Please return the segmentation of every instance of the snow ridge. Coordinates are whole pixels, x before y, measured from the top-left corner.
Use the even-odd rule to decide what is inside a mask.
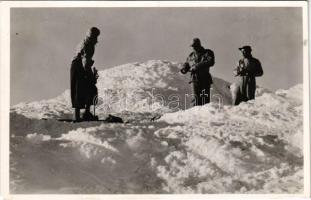
[[[10,187],[13,193],[96,193],[100,194],[163,193],[296,193],[303,193],[303,122],[302,83],[287,90],[279,90],[274,93],[262,88],[258,88],[256,100],[244,102],[238,106],[222,105],[215,101],[207,105],[177,111],[157,101],[151,101],[146,98],[155,95],[149,92],[153,86],[167,98],[172,92],[183,93],[189,91],[186,78],[178,74],[179,64],[166,61],[150,61],[143,63],[127,64],[100,72],[98,84],[100,96],[106,95],[110,98],[116,98],[116,94],[122,96],[111,103],[106,99],[98,110],[100,117],[110,113],[124,113],[138,120],[122,124],[113,124],[97,122],[85,122],[77,124],[56,121],[52,118],[64,117],[70,114],[69,90],[54,99],[19,104],[11,108],[11,153],[10,166],[11,178]],[[227,83],[216,80],[219,91],[227,87]],[[142,120],[159,113],[160,118],[154,121]],[[128,101],[126,105],[122,104],[125,97]],[[44,117],[52,120],[38,120]]]

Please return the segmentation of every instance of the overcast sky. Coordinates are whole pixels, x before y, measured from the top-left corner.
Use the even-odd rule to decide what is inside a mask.
[[[263,77],[257,78],[257,84],[272,90],[280,88],[286,89],[298,83],[302,83],[302,8],[12,8],[11,13],[11,105],[24,101],[31,101],[52,98],[69,88],[69,72],[71,60],[74,55],[77,46],[84,37],[86,32],[90,27],[95,26],[100,29],[101,33],[94,57],[96,67],[101,70],[122,64],[133,62],[142,62],[156,59],[183,62],[191,51],[190,45],[192,38],[199,37],[204,47],[212,49],[215,53],[216,63],[211,70],[212,75],[222,78],[228,81],[234,81],[232,70],[241,56],[238,47],[250,44],[253,48],[253,55],[261,61],[265,73]]]

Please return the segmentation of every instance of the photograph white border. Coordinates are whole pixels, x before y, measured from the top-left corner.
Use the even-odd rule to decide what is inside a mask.
[[[0,158],[1,162],[0,173],[1,180],[0,191],[1,196],[5,199],[12,199],[17,200],[22,199],[26,200],[43,199],[85,199],[89,200],[106,199],[113,200],[126,199],[130,200],[135,199],[202,199],[274,199],[293,199],[310,197],[310,121],[310,109],[309,105],[310,101],[310,79],[309,81],[310,72],[308,68],[309,64],[308,39],[308,3],[304,1],[117,1],[119,2],[111,1],[54,1],[27,1],[21,2],[17,1],[13,2],[3,1],[0,4],[0,13],[1,25],[0,34],[1,38],[0,42],[1,46],[0,51],[0,93],[1,91],[0,100],[0,136],[1,140],[0,149]],[[167,195],[11,195],[9,192],[9,120],[10,98],[10,8],[22,8],[25,7],[38,7],[42,8],[55,7],[130,7],[301,7],[303,10],[303,80],[304,136],[304,192],[301,194],[203,194],[189,195],[185,194]]]

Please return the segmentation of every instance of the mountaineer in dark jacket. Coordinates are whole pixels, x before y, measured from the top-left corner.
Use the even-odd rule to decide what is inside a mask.
[[[209,49],[205,49],[205,48],[201,46],[200,38],[194,38],[191,45],[194,51],[189,55],[181,70],[181,73],[186,74],[187,72],[191,72],[191,81],[193,85],[193,93],[194,97],[193,104],[194,106],[199,105],[203,105],[210,102],[210,89],[212,82],[213,84],[211,73],[210,75],[209,69],[215,64],[215,59],[213,51]]]
[[[255,99],[256,83],[256,77],[262,76],[263,74],[263,70],[260,61],[252,56],[251,52],[252,50],[250,46],[244,46],[238,49],[242,52],[242,54],[243,58],[239,60],[239,61],[236,68],[234,69],[234,73],[236,76],[240,76],[240,80],[238,84],[239,86],[239,99],[233,100],[233,105],[237,105],[242,101],[247,101],[253,99]]]
[[[92,120],[92,115],[90,112],[90,107],[93,103],[94,96],[97,96],[96,80],[98,77],[96,69],[91,69],[94,62],[92,59],[95,51],[95,46],[97,42],[97,38],[101,32],[96,27],[92,27],[88,32],[86,37],[81,44],[78,50],[77,54],[73,59],[71,64],[70,75],[71,97],[72,107],[75,108],[75,113],[74,117],[75,121],[81,121],[80,114],[80,109],[85,109],[85,113],[83,115],[83,120]]]
[[[86,104],[86,92],[87,88],[86,87],[85,71],[83,67],[82,61],[82,57],[81,53],[79,53],[73,58],[70,71],[71,95],[71,97],[72,107],[76,109],[84,109]]]

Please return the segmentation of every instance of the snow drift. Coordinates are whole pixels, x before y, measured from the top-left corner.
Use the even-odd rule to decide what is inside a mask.
[[[286,90],[279,90],[273,93],[261,88],[258,90],[256,100],[242,103],[238,106],[230,106],[230,92],[228,88],[229,83],[216,78],[213,90],[215,96],[221,95],[223,104],[219,104],[219,98],[214,98],[211,104],[187,109],[186,103],[170,105],[156,95],[160,93],[165,100],[169,99],[172,93],[181,95],[191,91],[184,76],[178,74],[179,64],[165,61],[149,61],[145,63],[127,64],[100,72],[98,85],[100,96],[107,96],[100,101],[98,112],[101,118],[110,113],[114,113],[123,118],[128,123],[114,124],[99,122],[68,123],[55,120],[60,117],[68,117],[71,113],[68,90],[54,99],[19,104],[11,108],[10,135],[10,189],[12,193],[103,193],[107,194],[124,193],[272,193],[303,193],[303,130],[302,85],[298,85]]]
[[[115,67],[99,72],[99,77],[97,85],[99,92],[99,104],[97,110],[101,118],[109,113],[132,112],[136,113],[141,112],[165,113],[189,108],[192,98],[191,86],[189,83],[189,75],[183,75],[179,72],[182,64],[165,61],[152,60],[144,63],[137,63],[127,64]],[[32,118],[67,118],[72,115],[72,111],[70,99],[70,91],[66,90],[64,93],[54,99],[44,100],[37,102],[21,103],[12,107],[10,111]],[[231,104],[231,97],[229,87],[230,83],[215,77],[213,80],[215,84],[213,85],[211,101],[219,102],[219,94],[224,104]]]

